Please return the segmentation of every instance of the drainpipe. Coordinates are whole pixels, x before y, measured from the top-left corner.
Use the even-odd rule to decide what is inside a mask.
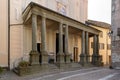
[[[106,65],[108,65],[108,31],[107,29],[106,36]]]
[[[10,70],[10,0],[8,0],[8,70]]]

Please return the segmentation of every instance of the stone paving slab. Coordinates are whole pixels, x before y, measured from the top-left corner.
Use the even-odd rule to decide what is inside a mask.
[[[93,67],[91,68],[77,68],[71,69],[64,71],[66,70],[60,70],[55,72],[53,71],[54,72],[41,73],[37,73],[30,75],[24,76],[20,76],[16,75],[13,71],[5,71],[1,74],[0,75],[0,80],[30,80],[34,79],[41,77],[43,77],[47,75],[52,75],[64,73],[65,74],[68,75],[72,73],[72,74],[75,73],[77,73],[75,72],[80,70],[81,73],[85,72],[86,69],[89,73],[89,69],[90,71],[94,70],[92,71],[97,70],[104,68],[105,67]],[[59,74],[58,77],[60,77]],[[67,73],[68,73],[69,74],[67,74]],[[64,76],[65,76],[66,75],[64,75]],[[89,76],[90,76],[90,75],[89,74]],[[84,76],[83,75],[83,77],[84,77]],[[38,79],[38,80],[39,80],[40,79]],[[115,78],[115,80],[116,80],[116,79]]]
[[[29,75],[23,76],[19,76],[12,71],[5,71],[1,74],[0,75],[0,80],[27,80],[38,77],[51,74],[56,74],[62,72],[68,71],[72,71],[81,69],[83,68],[70,68],[72,69],[68,69],[64,70],[62,69],[56,71],[44,73],[45,72],[41,73],[37,73]]]

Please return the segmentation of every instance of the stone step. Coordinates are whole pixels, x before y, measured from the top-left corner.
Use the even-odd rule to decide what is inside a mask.
[[[14,72],[17,74],[18,74],[18,69],[16,68],[14,68],[13,71]]]
[[[49,68],[48,66],[49,70],[49,72],[59,72],[61,70],[54,64],[48,64]]]
[[[52,69],[58,69],[58,67],[54,64],[48,64],[49,68]]]
[[[82,67],[81,64],[77,63],[71,63],[71,67],[74,68],[81,68]]]

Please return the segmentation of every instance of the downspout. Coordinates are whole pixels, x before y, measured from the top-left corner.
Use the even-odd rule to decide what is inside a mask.
[[[8,70],[10,70],[10,0],[8,0]]]
[[[107,29],[106,36],[106,65],[108,65],[108,31]]]

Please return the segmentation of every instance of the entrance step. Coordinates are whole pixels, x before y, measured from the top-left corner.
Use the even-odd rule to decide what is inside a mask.
[[[48,64],[49,68],[49,71],[59,71],[59,68],[54,64]]]
[[[84,63],[84,65],[82,66],[87,67],[95,67],[93,64],[89,63]]]
[[[71,67],[74,68],[81,68],[82,67],[81,64],[77,63],[71,63]]]

